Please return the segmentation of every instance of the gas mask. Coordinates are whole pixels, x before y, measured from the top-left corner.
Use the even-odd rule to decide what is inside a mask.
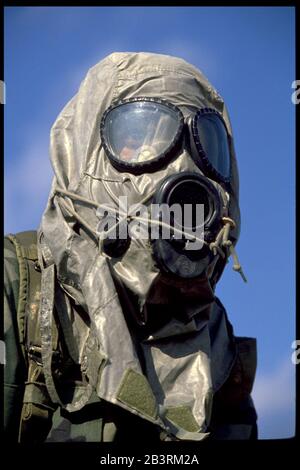
[[[102,250],[110,258],[113,274],[117,284],[123,283],[131,292],[138,292],[140,312],[135,318],[143,325],[147,320],[147,304],[172,304],[172,300],[182,298],[181,304],[207,298],[213,299],[212,289],[218,279],[233,246],[229,230],[236,226],[234,220],[228,217],[228,206],[231,188],[231,138],[222,115],[216,109],[205,107],[183,113],[179,107],[163,99],[152,97],[138,97],[124,100],[112,105],[103,113],[100,126],[101,142],[111,165],[118,173],[127,175],[134,188],[140,175],[148,174],[149,194],[135,200],[131,208],[126,205],[129,194],[125,190],[118,205],[101,205],[99,230],[102,236]],[[159,176],[160,169],[175,168],[168,176]],[[143,251],[144,268],[140,271],[141,247]],[[134,282],[126,273],[136,271]],[[143,291],[135,289],[140,280]]]
[[[191,212],[185,225],[193,231],[200,226],[195,226],[196,221],[195,206],[203,204],[204,213],[200,222],[205,232],[204,240],[207,244],[215,239],[222,215],[221,210],[223,206],[221,197],[226,198],[224,189],[219,185],[214,186],[204,174],[226,186],[230,180],[230,154],[229,149],[230,141],[223,118],[216,110],[205,108],[200,110],[186,122],[180,109],[166,101],[153,98],[134,98],[111,107],[105,112],[101,122],[101,139],[106,152],[113,166],[119,171],[134,174],[151,173],[165,166],[182,152],[187,151],[198,167],[201,173],[187,172],[171,175],[163,180],[153,195],[152,204],[165,204],[168,208],[178,205],[183,211],[187,204],[191,205]],[[206,251],[191,245],[189,240],[184,237],[184,227],[181,221],[172,220],[179,229],[183,229],[183,237],[176,237],[174,229],[166,243],[161,243],[161,238],[153,243],[153,251],[156,262],[162,271],[183,278],[193,278],[202,274],[206,264],[197,262],[205,257]],[[110,253],[118,257],[122,252],[120,240],[116,240],[115,247],[111,244],[106,244]],[[124,251],[128,247],[123,243]],[[192,251],[194,256],[188,257]],[[182,265],[178,260],[182,259]]]
[[[90,231],[98,241],[100,250],[109,260],[112,275],[118,288],[126,310],[132,311],[138,324],[146,325],[148,318],[149,305],[171,305],[175,315],[174,305],[180,305],[180,311],[189,310],[198,313],[214,300],[214,287],[222,272],[229,255],[234,255],[234,268],[245,278],[235,252],[231,230],[236,228],[235,220],[229,216],[233,144],[222,114],[213,107],[183,107],[183,111],[168,100],[154,97],[135,97],[122,100],[108,107],[103,113],[100,123],[100,137],[106,165],[98,175],[108,202],[97,203],[99,190],[92,182],[90,186],[91,199],[80,199],[88,205],[92,203],[98,222],[92,229],[88,222],[73,212],[78,221]],[[114,191],[109,185],[118,181],[125,182]],[[58,194],[72,197],[71,193],[56,189]],[[101,176],[107,171],[112,175],[110,179]],[[187,306],[197,304],[196,310]],[[115,180],[115,174],[124,179]],[[190,312],[186,317],[187,322],[191,316]]]

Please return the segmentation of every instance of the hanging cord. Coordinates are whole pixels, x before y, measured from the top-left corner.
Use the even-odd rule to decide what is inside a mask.
[[[163,221],[139,216],[132,214],[130,210],[127,212],[120,210],[119,211],[110,206],[103,204],[99,204],[93,201],[69,191],[58,188],[55,189],[56,194],[60,194],[74,200],[83,202],[92,206],[112,213],[121,217],[109,230],[101,232],[97,232],[72,208],[65,203],[64,205],[65,209],[79,221],[93,236],[98,242],[100,253],[107,257],[103,249],[104,233],[106,237],[122,223],[121,222],[135,220],[147,224],[149,223],[170,229],[175,233],[185,236],[188,240],[200,242],[202,244],[206,244],[216,257],[218,253],[222,258],[226,258],[222,248],[229,249],[229,256],[232,256],[234,264],[233,265],[233,270],[239,273],[244,281],[247,282],[237,255],[237,253],[232,242],[229,238],[230,230],[236,227],[234,220],[228,217],[222,217],[223,226],[217,235],[215,241],[208,244],[204,239],[200,239],[194,235],[183,230],[180,230]],[[154,192],[153,191],[139,202],[141,205],[151,198]]]
[[[234,220],[228,217],[222,217],[223,226],[220,230],[214,242],[210,243],[209,247],[214,253],[222,251],[220,245],[226,249],[227,247],[229,250],[230,256],[232,256],[234,264],[233,265],[233,270],[239,273],[244,281],[244,282],[248,282],[243,272],[242,267],[240,263],[234,246],[232,242],[229,238],[230,230],[236,227]]]
[[[66,201],[62,200],[61,203],[65,210],[71,215],[75,218],[76,218],[78,222],[90,232],[97,245],[98,243],[98,237],[95,235],[96,233],[93,228],[93,227],[90,226],[89,223],[80,216],[79,215],[75,210],[66,203]]]

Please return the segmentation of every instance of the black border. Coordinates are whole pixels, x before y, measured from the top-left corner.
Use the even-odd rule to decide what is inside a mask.
[[[13,444],[6,441],[2,431],[2,446],[1,459],[4,465],[20,464],[20,468],[26,468],[26,464],[33,466],[55,465],[59,468],[65,463],[68,467],[92,464],[91,469],[98,468],[100,457],[108,453],[112,455],[140,455],[145,452],[154,453],[194,454],[196,452],[200,459],[200,464],[212,468],[215,463],[223,465],[227,463],[234,468],[241,468],[246,463],[253,468],[265,464],[264,457],[268,468],[274,459],[277,465],[283,464],[285,469],[288,465],[294,465],[295,457],[299,455],[300,435],[300,410],[297,397],[296,416],[296,426],[295,437],[287,439],[274,439],[251,441],[204,441],[196,444],[165,443],[161,446],[149,446],[146,442],[144,447],[128,446],[117,446],[113,444],[74,443],[49,443],[35,446],[31,445]],[[52,7],[69,6],[73,7],[104,6],[110,6],[173,7],[219,7],[295,7],[296,42],[295,40],[295,61],[299,54],[298,42],[300,38],[297,26],[300,18],[300,10],[296,1],[275,0],[262,2],[255,0],[250,3],[242,3],[238,1],[231,1],[227,4],[220,1],[208,2],[187,2],[183,5],[179,5],[174,2],[133,3],[107,2],[102,3],[89,1],[85,2],[73,0],[72,4],[56,1],[29,1],[15,0],[11,2],[5,0],[1,12],[2,37],[4,45],[4,7],[25,6],[45,6]],[[296,387],[299,392],[300,376],[300,363],[296,368]],[[300,338],[300,321],[296,314],[296,338]],[[1,163],[2,195],[3,199],[4,171],[3,159]],[[4,77],[4,49],[1,48],[2,78]],[[296,78],[300,79],[299,59],[296,63]],[[296,125],[299,120],[300,103],[296,108]],[[4,150],[3,124],[1,130],[1,143]],[[296,181],[296,202],[299,198],[299,188]],[[299,166],[295,157],[295,171],[297,176]],[[296,203],[295,211],[296,221],[298,218],[298,207]],[[296,295],[296,311],[298,311],[298,296]],[[1,105],[1,117],[3,122],[3,106]],[[298,231],[296,237],[296,256],[297,252]],[[296,156],[298,151],[298,146],[296,137]],[[3,369],[1,365],[1,377],[3,381]],[[297,288],[297,268],[296,270],[296,294]],[[1,331],[3,336],[3,325],[1,321]],[[3,223],[3,205],[2,207],[2,225]],[[1,387],[1,399],[4,394]]]

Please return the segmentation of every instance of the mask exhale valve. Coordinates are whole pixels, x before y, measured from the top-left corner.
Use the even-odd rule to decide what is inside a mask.
[[[160,269],[169,274],[182,278],[194,278],[200,276],[212,260],[214,256],[208,246],[208,242],[213,239],[219,226],[221,217],[221,204],[219,195],[213,184],[200,174],[189,172],[183,172],[178,175],[173,175],[165,179],[154,196],[153,203],[161,206],[166,205],[169,209],[171,226],[176,227],[184,233],[192,234],[203,241],[199,243],[187,239],[185,235],[179,237],[174,234],[168,238],[161,235],[158,239],[152,239],[154,257]]]

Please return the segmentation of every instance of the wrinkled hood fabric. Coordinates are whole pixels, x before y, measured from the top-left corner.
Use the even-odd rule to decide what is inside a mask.
[[[123,99],[142,96],[166,99],[180,108],[185,117],[202,107],[213,107],[222,114],[231,137],[232,131],[224,101],[199,70],[181,59],[160,54],[119,52],[110,55],[89,70],[78,91],[61,112],[51,130],[50,154],[55,175],[48,201],[39,230],[39,249],[44,280],[50,265],[54,266],[58,286],[44,284],[42,299],[52,295],[68,338],[68,349],[74,361],[79,364],[86,382],[68,405],[70,411],[82,408],[95,390],[99,398],[111,402],[160,426],[178,439],[199,440],[207,436],[213,392],[225,381],[233,362],[235,353],[221,307],[215,300],[213,286],[194,284],[197,295],[186,296],[180,307],[184,312],[183,316],[169,316],[167,321],[152,330],[145,330],[145,335],[135,334],[123,306],[134,298],[140,310],[149,305],[164,305],[172,312],[171,295],[165,299],[154,290],[160,274],[152,258],[148,240],[138,240],[132,243],[123,257],[110,260],[101,253],[94,238],[78,221],[82,217],[96,231],[99,220],[96,208],[75,198],[64,197],[57,192],[58,187],[99,204],[115,204],[120,196],[128,196],[128,204],[138,203],[154,191],[166,176],[183,171],[202,173],[185,150],[159,171],[136,176],[129,173],[119,172],[113,167],[104,151],[100,138],[100,121],[105,109]],[[236,243],[240,229],[240,217],[238,201],[238,174],[233,145],[231,151],[231,194],[226,193],[217,183],[213,182],[223,201],[225,213],[237,223],[231,234]],[[211,337],[210,327],[213,318],[218,318],[218,326]],[[88,320],[74,309],[75,304],[86,312]],[[119,285],[129,296],[124,303]],[[44,328],[50,313],[44,308]],[[68,208],[77,213],[79,218],[74,218]]]

